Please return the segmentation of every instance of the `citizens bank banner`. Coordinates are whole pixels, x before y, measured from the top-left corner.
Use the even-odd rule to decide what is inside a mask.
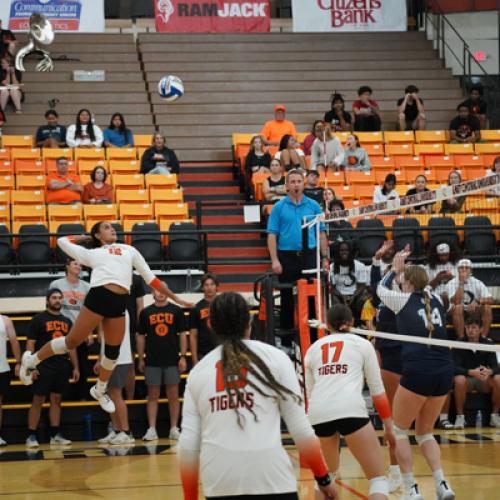
[[[294,32],[346,32],[379,31],[407,31],[407,23],[406,0],[292,0],[293,28]]]
[[[105,28],[104,9],[104,0],[0,0],[0,18],[2,19],[4,28],[14,31],[29,31],[29,19],[32,13],[42,14],[50,20],[55,31],[64,32],[104,32]]]
[[[269,0],[155,0],[156,31],[161,32],[268,32],[270,28],[270,7]]]

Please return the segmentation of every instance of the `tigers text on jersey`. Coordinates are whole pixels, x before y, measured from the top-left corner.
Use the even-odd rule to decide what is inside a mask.
[[[231,406],[223,384],[221,368],[221,355],[222,347],[218,346],[206,355],[190,372],[184,396],[182,431],[179,443],[180,453],[200,452],[200,474],[205,496],[256,495],[293,492],[297,491],[296,479],[290,459],[281,444],[280,420],[282,415],[295,443],[314,438],[314,432],[305,415],[303,405],[288,395],[286,400],[264,397],[248,385],[244,386],[246,402],[256,414],[257,421],[247,408],[239,408],[243,421],[243,429],[239,427],[236,412]],[[270,369],[277,381],[299,396],[300,390],[293,366],[285,354],[272,346],[254,340],[244,340],[245,344],[261,358]],[[248,380],[260,385],[253,375],[248,374]],[[265,393],[272,393],[272,389],[261,387]]]
[[[366,405],[362,393],[365,380],[373,397],[385,392],[375,351],[372,345],[368,340],[349,333],[327,335],[316,341],[308,350],[304,359],[306,390],[308,401],[308,412],[309,420],[313,425],[343,418],[364,418],[368,416]]]
[[[130,291],[132,280],[132,272],[135,268],[138,273],[142,276],[146,283],[150,284],[156,279],[140,252],[133,247],[125,244],[115,244],[107,245],[89,250],[72,242],[72,237],[58,238],[57,243],[64,252],[85,266],[92,268],[90,283],[91,288],[97,287],[108,284],[116,284]]]

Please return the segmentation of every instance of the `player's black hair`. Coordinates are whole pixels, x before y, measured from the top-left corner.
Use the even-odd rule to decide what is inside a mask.
[[[331,106],[333,110],[334,103],[338,101],[342,102],[342,110],[346,109],[345,108],[345,101],[342,95],[342,94],[335,92],[331,95]]]
[[[386,187],[386,183],[393,183],[396,187],[397,179],[394,173],[389,173],[386,177],[384,181],[384,183],[381,190],[384,195],[388,194],[387,193]]]
[[[96,234],[100,232],[101,225],[107,221],[99,221],[94,224],[91,229],[90,234],[92,238],[92,245],[94,248],[98,248],[102,246],[102,242],[96,237]]]
[[[344,304],[336,304],[328,310],[327,315],[327,322],[329,327],[335,332],[343,331],[348,327],[353,318],[352,312],[350,308]]]
[[[333,252],[333,274],[340,274],[340,265],[349,267],[349,273],[355,281],[354,272],[355,274],[354,250],[350,243],[346,241],[340,241],[334,245]],[[341,260],[340,254],[340,250],[342,246],[347,246],[349,253],[347,262]]]
[[[52,115],[53,116],[57,118],[60,117],[55,109],[50,109],[46,111],[44,116],[47,118]]]
[[[407,86],[404,91],[405,94],[412,93],[417,93],[419,92],[419,88],[412,84],[411,84]]]
[[[439,262],[439,258],[437,252],[437,246],[444,241],[438,241],[429,248],[428,257],[427,261],[430,269],[435,269]],[[446,242],[450,248],[449,259],[451,263],[455,265],[461,257],[460,249],[454,244],[450,242]]]
[[[46,300],[48,304],[48,302],[50,298],[54,293],[58,293],[62,296],[63,296],[63,292],[58,288],[57,287],[53,287],[48,290],[46,294]]]
[[[287,148],[289,140],[293,137],[293,136],[289,134],[286,134],[281,138],[279,146],[279,151],[281,151]]]
[[[471,325],[476,325],[482,328],[483,324],[483,322],[479,314],[468,314],[465,320],[465,324],[466,326]]]
[[[456,110],[458,111],[463,108],[467,109],[468,111],[469,109],[469,108],[465,103],[461,103],[457,106]]]
[[[211,273],[205,273],[200,279],[200,283],[201,287],[203,287],[206,281],[211,280],[215,283],[216,287],[220,285],[220,282],[216,275]]]
[[[105,182],[107,177],[107,173],[105,168],[103,166],[99,165],[92,170],[90,177],[93,182],[95,182],[96,178],[95,179],[96,172],[98,169],[102,169],[104,173],[103,182]]]
[[[87,125],[87,132],[89,136],[91,141],[94,142],[96,138],[93,126],[92,119],[92,114],[87,108],[83,108],[78,111],[76,118],[76,122],[75,137],[79,139],[82,135],[82,125],[80,119],[81,113],[86,112],[89,114],[89,122]]]
[[[471,85],[469,90],[469,94],[473,92],[471,91],[476,91],[482,96],[484,95],[484,91],[483,87],[480,83],[476,83],[476,84]]]
[[[108,128],[112,130],[116,130],[124,136],[126,136],[127,130],[124,117],[121,113],[117,112],[111,116],[110,124]],[[119,117],[121,121],[120,127],[116,128],[113,123],[115,117]]]
[[[373,92],[370,86],[365,85],[360,87],[359,88],[357,92],[359,97],[360,96],[366,92],[370,93],[370,96]]]

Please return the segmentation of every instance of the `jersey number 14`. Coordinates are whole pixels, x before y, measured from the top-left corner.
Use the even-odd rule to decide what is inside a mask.
[[[431,317],[431,323],[436,326],[443,327],[443,324],[440,312],[437,308],[435,308],[431,310],[430,319]],[[428,329],[429,328],[429,324],[425,309],[419,309],[418,312],[419,315],[422,319],[426,328]]]

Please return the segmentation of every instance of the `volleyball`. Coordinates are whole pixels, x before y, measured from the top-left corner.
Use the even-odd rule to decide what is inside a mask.
[[[167,102],[173,102],[180,98],[184,93],[184,86],[182,81],[179,77],[172,75],[168,75],[163,77],[162,77],[158,84],[158,92],[161,97]]]

